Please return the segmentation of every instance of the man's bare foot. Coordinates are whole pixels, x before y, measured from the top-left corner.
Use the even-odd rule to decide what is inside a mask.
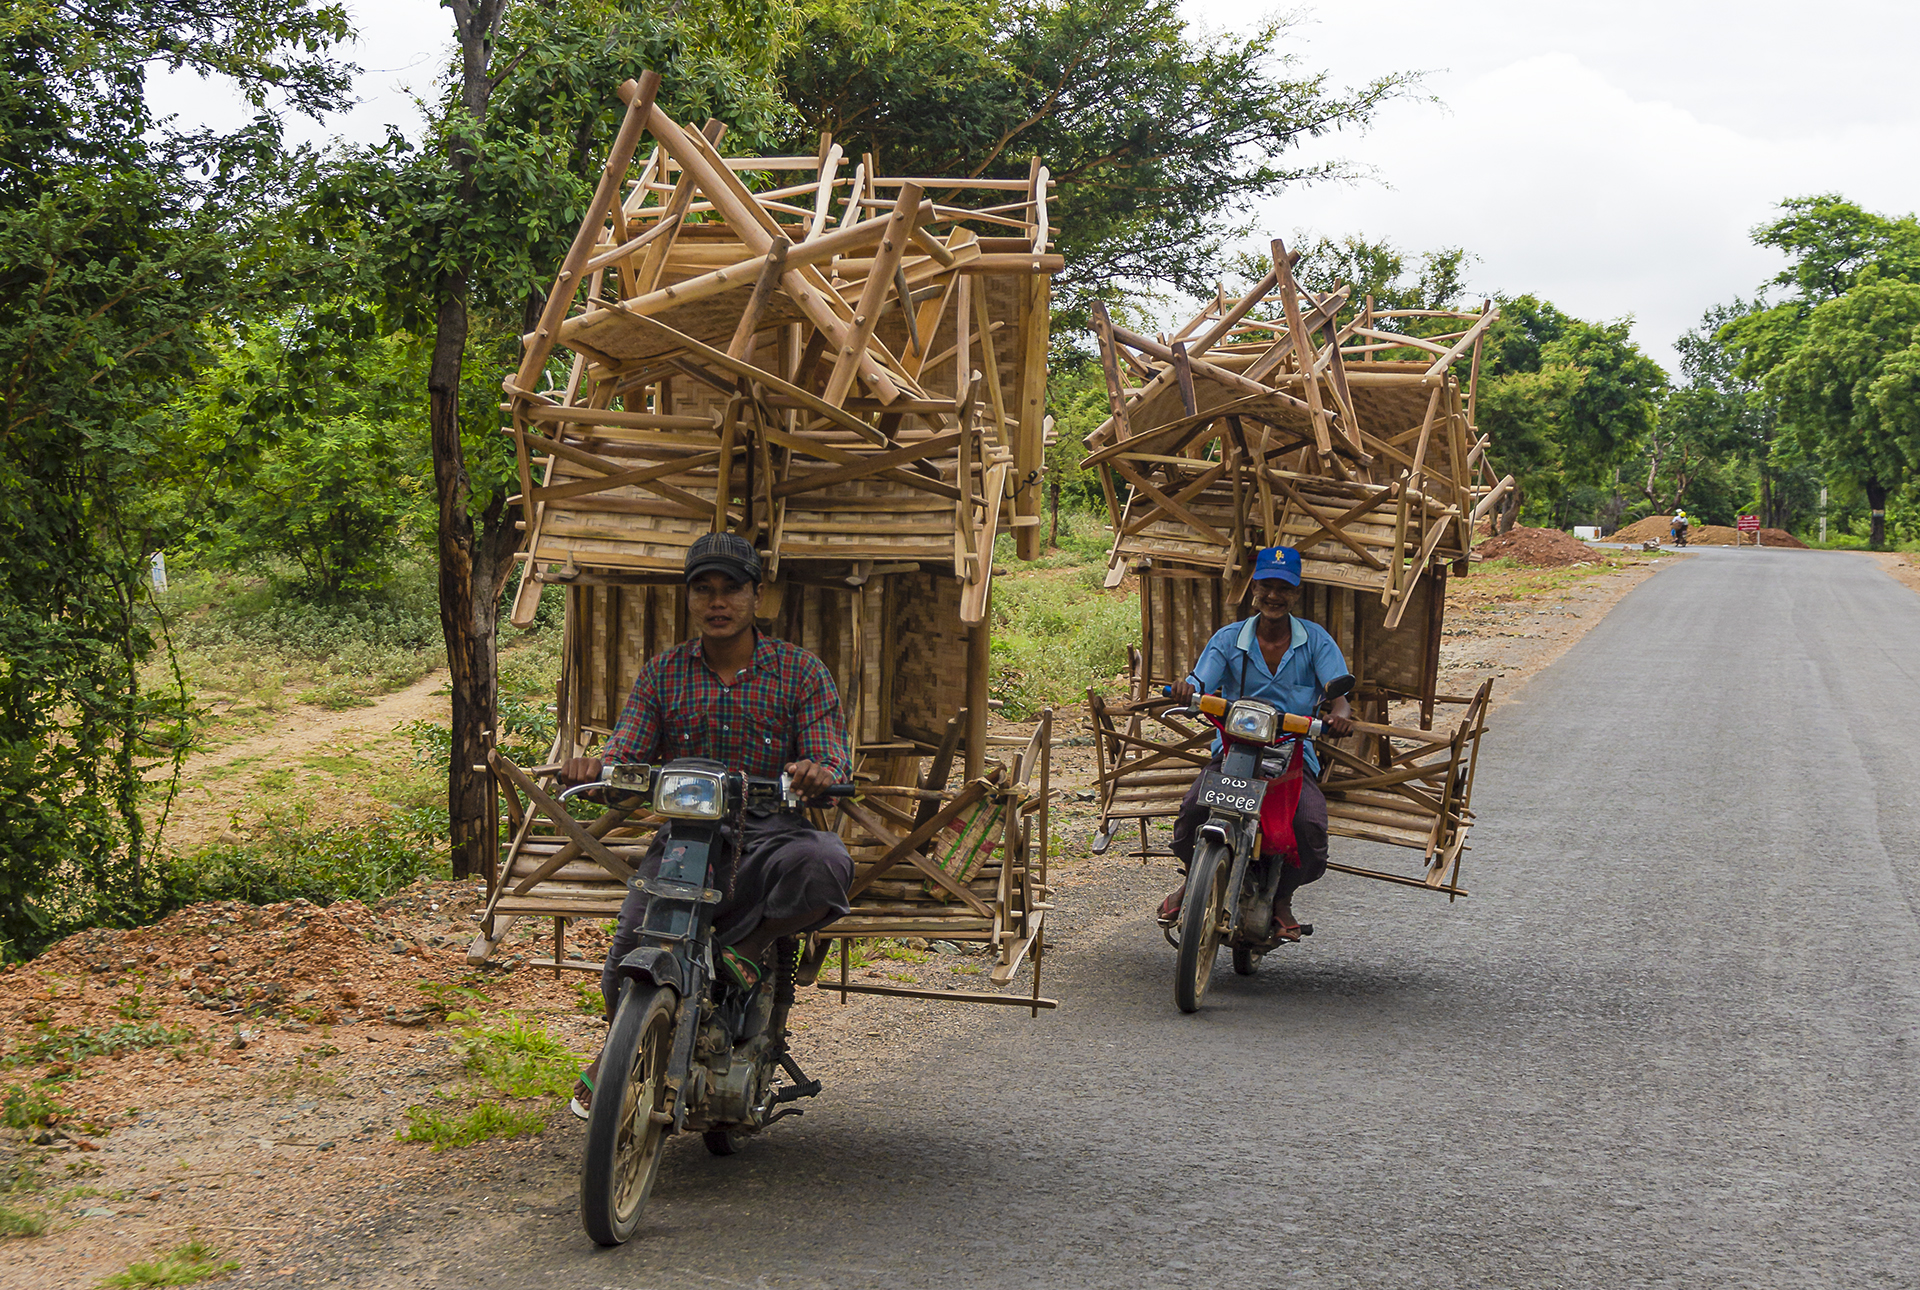
[[[1291,909],[1290,902],[1283,897],[1275,901],[1273,915],[1273,935],[1280,940],[1297,941],[1301,938],[1300,926]]]

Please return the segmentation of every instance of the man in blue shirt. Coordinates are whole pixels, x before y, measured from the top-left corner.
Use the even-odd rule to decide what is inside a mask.
[[[1187,678],[1173,687],[1174,696],[1186,702],[1196,693],[1214,693],[1230,700],[1259,698],[1290,714],[1314,716],[1336,682],[1351,680],[1345,659],[1329,633],[1319,625],[1295,616],[1300,602],[1300,555],[1294,548],[1274,547],[1258,552],[1252,583],[1253,617],[1226,626],[1212,636]],[[1319,762],[1310,741],[1302,748],[1306,769],[1294,822],[1297,862],[1285,868],[1275,899],[1275,935],[1297,941],[1300,932],[1289,901],[1294,890],[1325,875],[1328,855],[1326,802],[1318,784]],[[1185,870],[1192,862],[1196,833],[1210,812],[1199,803],[1198,777],[1175,820],[1171,847]],[[1326,705],[1325,724],[1338,736],[1352,733],[1349,703],[1343,690]],[[1158,914],[1164,922],[1177,918],[1184,895],[1184,884],[1165,899]],[[1211,769],[1221,764],[1221,742],[1216,736]]]

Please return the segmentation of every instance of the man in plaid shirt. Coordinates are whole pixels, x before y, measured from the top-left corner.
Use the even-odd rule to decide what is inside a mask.
[[[575,784],[599,779],[605,762],[663,763],[681,757],[709,758],[751,776],[771,779],[787,772],[803,799],[851,775],[849,743],[835,681],[823,661],[803,648],[760,634],[754,626],[762,573],[759,558],[747,540],[728,532],[699,538],[689,550],[685,567],[689,613],[701,634],[650,660],[637,678],[615,728],[596,757],[572,758],[562,768],[562,779]],[[777,812],[748,818],[738,851],[731,893],[715,913],[714,936],[724,967],[745,986],[757,980],[766,951],[778,938],[807,932],[849,912],[846,893],[852,877],[852,861],[838,836],[813,829],[797,813]],[[635,885],[623,905],[600,982],[609,1020],[617,1003],[617,965],[636,945],[648,898]],[[663,845],[658,838],[638,869],[640,878],[656,874]],[[592,1067],[583,1088],[576,1090],[576,1115],[590,1103]]]

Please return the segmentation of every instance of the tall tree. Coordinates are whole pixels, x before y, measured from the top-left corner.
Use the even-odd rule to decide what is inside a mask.
[[[1578,319],[1531,295],[1500,300],[1500,317],[1488,330],[1483,348],[1479,422],[1490,434],[1502,468],[1515,475],[1519,484],[1502,509],[1500,528],[1510,528],[1527,493],[1547,493],[1554,522],[1561,522],[1574,485],[1606,485],[1635,453],[1655,423],[1657,402],[1667,383],[1666,374],[1631,341],[1629,321],[1600,324]]]
[[[142,484],[159,411],[204,356],[207,320],[243,307],[258,292],[267,238],[261,223],[286,197],[286,167],[271,101],[316,115],[341,103],[348,71],[326,53],[347,31],[341,10],[293,0],[71,0],[16,4],[0,23],[0,793],[9,827],[0,833],[0,953],[29,949],[78,921],[122,921],[138,914],[150,890],[140,780],[144,763],[184,747],[177,723],[184,697],[143,694],[138,670],[154,646],[141,612],[146,552],[123,504]],[[263,115],[234,135],[180,135],[147,108],[144,78],[157,65],[237,82]]]
[[[1766,392],[1780,400],[1788,431],[1830,471],[1860,484],[1870,507],[1870,543],[1876,550],[1884,545],[1886,499],[1920,463],[1920,414],[1915,413],[1913,373],[1920,368],[1920,286],[1896,279],[1863,284],[1811,310],[1802,339],[1765,378]]]
[[[1266,18],[1245,34],[1202,34],[1187,24],[1174,0],[806,0],[780,61],[779,78],[799,120],[788,146],[810,151],[819,131],[831,131],[854,155],[872,151],[886,173],[1023,178],[1036,155],[1059,183],[1051,226],[1068,266],[1058,283],[1061,324],[1078,328],[1092,298],[1116,296],[1128,283],[1158,282],[1201,294],[1211,291],[1223,241],[1250,201],[1292,184],[1342,176],[1349,170],[1341,161],[1293,162],[1290,156],[1308,139],[1367,124],[1383,103],[1408,91],[1413,77],[1389,74],[1352,89],[1333,89],[1324,73],[1300,73],[1284,47],[1293,17]]]
[[[381,146],[346,153],[310,212],[314,238],[333,243],[358,275],[351,286],[381,301],[391,324],[432,338],[427,380],[429,426],[436,495],[441,615],[449,662],[453,741],[448,787],[454,873],[476,873],[491,829],[484,772],[487,732],[496,729],[496,634],[502,594],[514,567],[519,515],[511,451],[499,432],[499,383],[517,368],[518,337],[532,330],[546,302],[544,294],[582,216],[621,110],[614,88],[650,68],[672,69],[660,102],[681,117],[718,117],[750,148],[768,143],[780,106],[762,73],[770,55],[759,10],[632,9],[595,0],[449,0],[458,51],[424,146],[418,149],[396,130]]]

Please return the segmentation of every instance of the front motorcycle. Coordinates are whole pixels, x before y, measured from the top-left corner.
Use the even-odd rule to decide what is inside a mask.
[[[1292,805],[1299,795],[1275,793],[1305,773],[1301,739],[1322,737],[1321,720],[1288,714],[1261,700],[1196,696],[1187,711],[1212,723],[1222,735],[1222,765],[1202,772],[1198,799],[1211,813],[1198,832],[1178,924],[1166,934],[1176,948],[1175,1001],[1182,1013],[1200,1009],[1220,946],[1231,946],[1236,973],[1250,976],[1260,958],[1283,942],[1273,931],[1272,908],[1282,875],[1284,851],[1291,848]],[[1263,806],[1271,817],[1263,830]],[[1301,934],[1311,934],[1311,925],[1301,925]]]
[[[804,1074],[787,1049],[787,1020],[794,996],[794,942],[779,941],[773,966],[748,990],[714,969],[713,920],[735,869],[734,840],[742,836],[745,813],[797,808],[800,804],[787,775],[776,781],[749,777],[709,760],[685,758],[661,766],[608,765],[600,781],[567,789],[561,800],[596,790],[614,797],[643,795],[662,817],[663,854],[656,876],[631,880],[650,897],[638,944],[616,967],[621,983],[587,1126],[581,1192],[583,1226],[594,1242],[609,1246],[625,1242],[635,1231],[659,1169],[668,1136],[699,1131],[713,1154],[731,1155],[746,1136],[799,1109],[783,1104],[819,1093],[821,1085]],[[821,796],[850,796],[858,790],[851,784],[830,786]]]

